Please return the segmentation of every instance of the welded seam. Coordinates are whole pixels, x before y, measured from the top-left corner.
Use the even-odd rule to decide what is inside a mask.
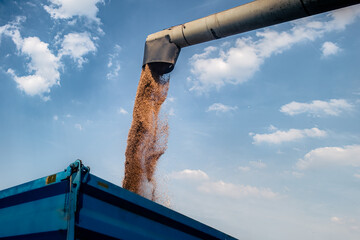
[[[217,16],[219,15],[216,13],[215,12],[214,16],[216,24],[217,25],[216,28],[218,32],[218,34],[216,34],[215,30],[212,28],[211,27],[211,31],[215,38],[218,39],[223,38],[221,37],[223,36],[218,36],[219,32],[221,34],[219,35],[223,35],[221,33],[221,31],[220,23]]]
[[[190,44],[187,40],[184,33],[184,29],[186,28],[184,24],[182,24],[182,34],[184,39],[188,46],[190,46]]]
[[[303,1],[304,0],[300,0],[302,6],[307,15],[310,16],[311,15],[307,9]]]
[[[211,33],[215,40],[216,39],[220,39],[219,35],[218,37],[215,31],[213,30],[215,29],[210,28],[210,31]]]

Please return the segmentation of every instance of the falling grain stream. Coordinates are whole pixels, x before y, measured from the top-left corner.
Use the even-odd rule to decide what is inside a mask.
[[[134,105],[133,114],[133,121],[128,135],[127,146],[125,154],[126,159],[125,164],[125,176],[123,182],[123,188],[124,188],[155,201],[156,199],[156,182],[154,178],[157,163],[159,159],[164,153],[167,147],[168,127],[167,119],[160,116],[160,112],[161,106],[166,99],[169,86],[169,81],[161,76],[155,73],[146,65],[141,74]]]

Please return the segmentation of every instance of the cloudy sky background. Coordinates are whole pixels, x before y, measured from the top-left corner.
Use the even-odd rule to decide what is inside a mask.
[[[171,74],[169,96],[162,111],[169,118],[170,130],[168,150],[161,160],[157,172],[161,200],[165,205],[241,239],[360,239],[360,124],[360,5],[183,49],[175,69]],[[121,186],[127,134],[132,120],[131,114],[142,62],[144,41],[147,35],[173,25],[179,24],[239,5],[249,1],[213,0],[185,1],[153,0],[142,1],[132,0],[113,1],[107,0],[51,0],[47,1],[0,1],[0,189],[6,188],[60,171],[78,158],[91,167],[92,173]]]

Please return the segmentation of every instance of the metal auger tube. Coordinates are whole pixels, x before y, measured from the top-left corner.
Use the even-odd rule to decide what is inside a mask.
[[[154,70],[160,74],[168,73],[172,71],[180,52],[181,48],[225,37],[257,29],[301,18],[345,7],[360,3],[360,0],[257,0],[252,2],[183,24],[166,29],[150,35],[146,38],[143,66],[146,64],[151,64]]]

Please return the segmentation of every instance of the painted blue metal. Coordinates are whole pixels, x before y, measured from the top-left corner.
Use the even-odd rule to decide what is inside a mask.
[[[62,239],[66,240],[99,239],[103,240],[126,239],[144,239],[148,240],[163,239],[187,239],[191,240],[202,239],[236,239],[201,223],[160,205],[108,182],[89,173],[89,168],[82,165],[81,161],[77,160],[62,172],[5,190],[0,191],[0,239]]]
[[[66,170],[70,175],[70,180],[69,178],[70,186],[69,197],[67,209],[68,216],[67,218],[68,222],[67,233],[67,240],[75,240],[75,225],[76,225],[75,221],[78,203],[78,198],[80,190],[81,183],[83,177],[86,181],[85,175],[86,177],[89,173],[90,169],[87,167],[83,166],[81,160],[77,160],[69,166]]]

